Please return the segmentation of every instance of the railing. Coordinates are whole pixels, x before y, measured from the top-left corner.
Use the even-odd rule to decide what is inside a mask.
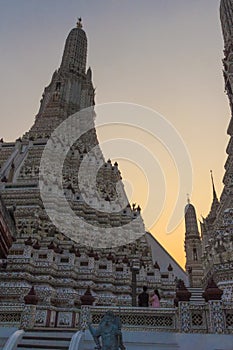
[[[198,307],[197,308],[195,304],[194,305],[190,305],[189,311],[190,309],[191,328],[193,333],[209,332],[208,331],[208,304],[202,305],[198,305]]]
[[[81,350],[82,347],[83,349],[83,343],[82,343],[84,340],[84,333],[81,331],[79,331],[75,333],[72,338],[70,343],[69,348],[68,350]]]
[[[109,310],[113,311],[121,320],[123,330],[138,331],[149,331],[158,332],[162,331],[171,332],[200,333],[208,333],[233,334],[233,303],[223,303],[220,301],[210,301],[202,305],[194,304],[187,302],[180,302],[178,308],[160,308],[158,309],[148,308],[88,306],[77,307],[45,306],[22,305],[17,307],[0,304],[0,326],[16,326],[22,329],[33,328],[31,327],[42,328],[58,328],[84,330],[88,328],[88,322],[90,322],[95,326],[99,324],[102,317]]]
[[[16,306],[12,305],[10,306],[0,305],[0,326],[3,327],[19,327],[21,322],[21,318],[23,310],[23,306]]]
[[[85,317],[81,317],[82,323],[82,328],[86,328],[85,323],[87,321],[87,317],[89,317],[89,321],[94,325],[97,325],[107,310],[111,309],[114,313],[120,317],[122,325],[122,329],[126,330],[137,331],[141,331],[145,330],[150,331],[164,331],[164,330],[173,332],[177,331],[178,323],[178,316],[177,309],[173,308],[165,309],[159,309],[131,307],[90,307],[89,310],[89,314],[86,315],[86,321]]]
[[[36,310],[35,321],[35,327],[39,327],[70,328],[81,329],[80,324],[80,319],[81,309],[76,308],[72,308],[52,307],[49,308],[45,306],[44,307],[38,306]]]
[[[225,303],[223,306],[223,310],[225,322],[225,333],[233,333],[233,303]]]
[[[25,332],[23,331],[25,330],[18,330],[14,332],[7,341],[3,348],[3,350],[15,349],[16,345]]]

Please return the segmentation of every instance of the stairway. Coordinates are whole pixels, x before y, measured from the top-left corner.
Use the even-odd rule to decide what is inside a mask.
[[[201,304],[205,303],[205,301],[203,297],[202,296],[203,290],[200,288],[190,288],[192,287],[188,288],[188,289],[191,293],[191,297],[190,301],[192,304],[196,303],[200,305]]]
[[[0,170],[0,175],[1,179],[2,177],[7,175],[7,172],[9,172],[10,167],[16,156],[18,155],[19,151],[18,149],[15,149],[11,155],[7,160],[2,166]]]
[[[18,350],[55,350],[68,350],[70,343],[72,337],[75,331],[63,330],[48,330],[50,329],[42,330],[38,329],[34,329],[30,331],[26,331],[23,335],[16,348]]]
[[[226,335],[214,334],[196,334],[165,332],[156,332],[156,330],[151,332],[145,331],[123,331],[123,342],[127,350],[196,350],[197,348],[203,350],[233,350],[233,335],[231,334]],[[3,349],[6,350],[93,350],[95,346],[93,339],[89,331],[87,329],[85,332],[65,329],[32,329],[34,330],[24,332],[17,330],[8,340]],[[23,332],[17,335],[17,332]]]

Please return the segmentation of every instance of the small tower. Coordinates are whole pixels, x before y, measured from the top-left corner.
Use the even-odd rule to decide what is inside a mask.
[[[201,282],[203,275],[203,271],[201,258],[202,252],[200,235],[198,229],[196,214],[194,206],[191,204],[189,199],[188,203],[185,208],[185,241],[186,263],[186,270],[189,276],[190,287],[201,287]]]

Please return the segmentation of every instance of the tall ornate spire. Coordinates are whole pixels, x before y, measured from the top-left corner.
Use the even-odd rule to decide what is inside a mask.
[[[224,187],[219,202],[216,193],[212,173],[211,177],[213,188],[213,200],[210,212],[206,219],[203,220],[202,230],[203,242],[203,249],[204,283],[206,284],[210,276],[214,277],[218,284],[223,289],[229,290],[232,278],[232,271],[231,267],[232,261],[232,248],[231,239],[233,227],[232,223],[233,207],[233,19],[232,15],[233,11],[233,0],[221,0],[220,9],[220,13],[225,50],[224,51],[225,56],[223,60],[224,69],[223,71],[225,82],[225,89],[229,99],[231,112],[231,118],[228,129],[228,133],[231,137],[226,151],[228,156],[225,166],[225,174],[223,180]]]
[[[212,188],[213,194],[213,198],[210,211],[207,217],[206,218],[202,217],[203,222],[201,224],[201,231],[202,239],[203,251],[209,247],[209,241],[213,236],[214,225],[216,220],[220,204],[218,199],[217,196],[214,182],[213,173],[210,169]]]
[[[225,164],[225,174],[223,179],[224,187],[220,200],[222,212],[228,208],[233,207],[233,200],[232,191],[233,179],[232,175],[233,171],[233,73],[232,75],[233,69],[233,19],[232,15],[233,11],[233,0],[221,0],[220,10],[221,19],[225,48],[225,57],[223,61],[224,67],[225,88],[229,99],[231,111],[231,118],[228,129],[228,133],[230,136],[230,140],[226,151],[228,155],[228,158]]]
[[[81,73],[85,74],[86,70],[87,48],[87,39],[86,34],[82,28],[81,18],[80,18],[76,28],[73,28],[69,34],[66,41],[60,69],[65,72],[71,72],[76,74]]]
[[[202,272],[202,268],[201,259],[202,254],[200,234],[199,234],[197,221],[195,208],[190,202],[189,196],[188,199],[188,203],[185,208],[185,241],[186,263],[186,270],[189,275],[190,287],[201,287]]]
[[[215,187],[213,175],[213,171],[211,170],[210,169],[211,177],[212,184],[213,190],[213,198],[217,198]]]
[[[204,220],[207,220],[207,224],[210,225],[212,225],[214,222],[217,216],[217,212],[219,207],[219,200],[218,200],[216,192],[215,187],[213,176],[213,174],[212,170],[210,170],[211,178],[212,187],[213,191],[213,200],[212,202],[210,211],[206,219]]]
[[[80,110],[94,105],[94,98],[95,92],[92,81],[92,77],[90,68],[86,73],[87,49],[87,39],[85,31],[82,28],[81,18],[79,18],[77,26],[71,30],[66,40],[60,68],[54,72],[51,82],[45,89],[41,101],[41,105],[34,124],[29,133],[25,134],[25,138],[42,139],[48,138],[53,130],[66,118]]]

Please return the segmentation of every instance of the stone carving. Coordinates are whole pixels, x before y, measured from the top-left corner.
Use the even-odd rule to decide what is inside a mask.
[[[39,326],[45,326],[46,321],[47,311],[45,310],[37,310],[36,313],[35,324]]]
[[[121,322],[119,318],[120,317],[115,316],[113,312],[112,311],[108,311],[104,316],[101,321],[97,329],[94,329],[90,323],[89,324],[89,329],[92,335],[96,345],[95,349],[100,350],[116,350],[120,349],[122,350],[126,350],[125,346],[123,345],[121,327]],[[101,344],[100,341],[100,337],[101,339]]]
[[[225,325],[225,321],[222,306],[222,301],[212,300],[210,301],[209,302],[210,320],[210,331],[213,333],[224,333]]]
[[[222,296],[222,300],[225,301],[229,301],[227,302],[233,301],[233,286],[227,286],[229,285],[224,286],[223,284],[223,290],[224,292]]]
[[[72,323],[72,314],[67,312],[59,312],[58,321],[58,326],[65,327],[70,327]]]
[[[179,303],[179,309],[180,327],[180,331],[183,332],[187,333],[191,331],[191,319],[190,310],[190,306],[189,302],[183,301]]]
[[[25,305],[21,318],[20,327],[20,329],[31,329],[34,327],[36,318],[36,305]]]

